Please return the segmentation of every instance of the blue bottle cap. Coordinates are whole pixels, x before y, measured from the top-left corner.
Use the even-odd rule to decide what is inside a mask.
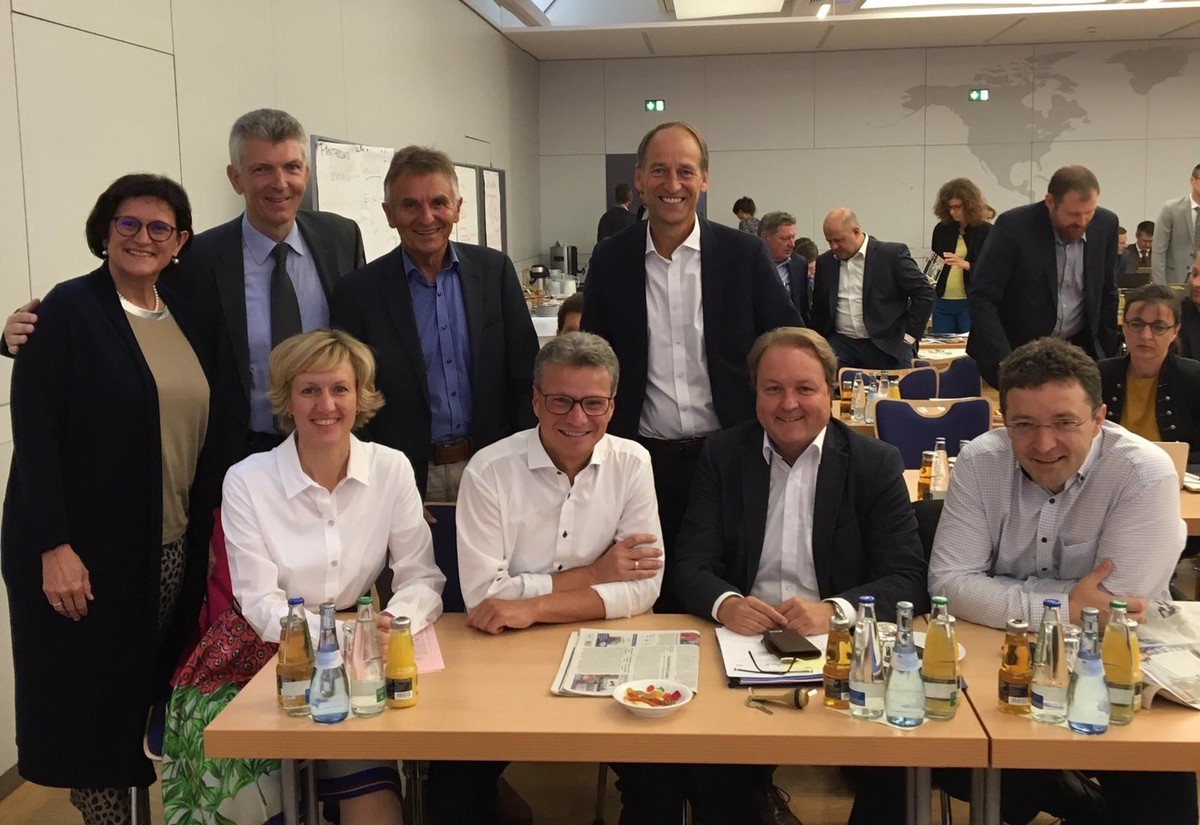
[[[864,595],[860,596],[858,600],[860,604],[874,604],[875,600],[873,596]]]
[[[1057,608],[1062,606],[1060,600],[1052,598],[1048,598],[1044,600],[1043,604],[1045,608]]]
[[[288,602],[289,606],[303,605],[304,601],[303,597],[289,597]]]

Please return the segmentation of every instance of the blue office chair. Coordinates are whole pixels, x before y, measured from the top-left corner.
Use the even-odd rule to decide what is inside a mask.
[[[990,429],[992,411],[990,402],[982,397],[940,402],[878,400],[875,412],[876,437],[899,448],[906,469],[920,469],[922,452],[933,448],[936,438],[945,437],[949,455],[957,456],[959,441],[975,438]]]
[[[953,359],[946,368],[940,373],[937,397],[942,398],[970,398],[982,396],[982,381],[977,364],[974,359],[968,356]]]
[[[899,381],[900,394],[902,399],[919,400],[930,399],[938,395],[938,376],[936,370],[931,367],[914,368],[902,375]]]
[[[456,532],[456,505],[452,503],[428,503],[426,506],[437,522],[430,526],[436,563],[446,577],[446,583],[442,595],[443,609],[444,613],[460,613],[465,612],[458,567]]]

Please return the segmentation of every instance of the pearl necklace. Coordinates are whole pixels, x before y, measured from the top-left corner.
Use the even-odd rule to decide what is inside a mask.
[[[165,309],[158,292],[156,284],[152,286],[154,298],[154,305],[152,309],[147,309],[140,306],[129,300],[118,290],[118,296],[121,302],[128,309],[132,309],[136,312],[145,313],[150,313],[154,315],[160,315]]]

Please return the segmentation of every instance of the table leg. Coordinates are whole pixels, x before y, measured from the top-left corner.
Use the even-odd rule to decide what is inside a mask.
[[[970,825],[1001,825],[1000,806],[1000,770],[993,768],[972,768],[972,790],[970,810]]]
[[[306,760],[301,767],[304,779],[304,796],[306,800],[305,819],[306,825],[320,825],[321,819],[318,809],[318,805],[316,774],[316,760]]]
[[[297,771],[297,761],[292,759],[282,759],[281,764],[281,773],[282,793],[281,800],[284,825],[299,825],[300,821],[299,806],[299,787]]]
[[[906,825],[931,825],[931,769],[927,767],[919,768],[905,768],[906,787],[905,800],[905,815]]]

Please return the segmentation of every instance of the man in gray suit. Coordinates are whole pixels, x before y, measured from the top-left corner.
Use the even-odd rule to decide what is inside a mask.
[[[1151,258],[1152,278],[1154,282],[1162,284],[1185,284],[1200,245],[1200,164],[1192,170],[1190,181],[1191,192],[1181,198],[1169,200],[1164,204],[1155,228]]]

